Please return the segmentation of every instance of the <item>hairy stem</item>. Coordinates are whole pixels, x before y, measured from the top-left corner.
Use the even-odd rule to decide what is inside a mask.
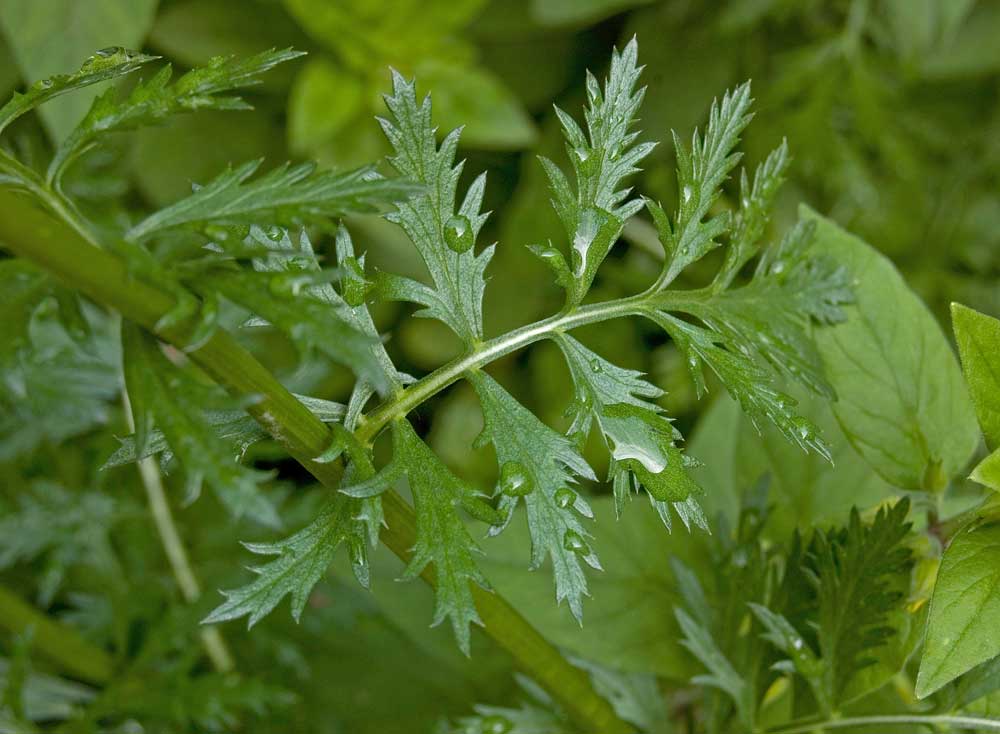
[[[0,585],[0,626],[17,635],[32,627],[34,634],[31,646],[73,677],[94,684],[106,683],[112,677],[113,661],[106,651],[88,642],[73,629],[49,618],[12,592]]]
[[[88,244],[80,234],[35,206],[28,199],[0,189],[0,241],[13,252],[37,265],[95,301],[112,308],[152,332],[162,317],[176,306],[176,295],[135,278],[119,257]],[[341,476],[338,466],[312,461],[326,450],[332,441],[331,431],[225,330],[217,330],[205,344],[188,355],[216,381],[236,396],[254,396],[258,399],[246,410],[297,460],[324,485],[336,491]],[[618,718],[609,703],[596,694],[587,674],[572,665],[500,595],[473,587],[474,598],[487,633],[515,659],[517,666],[543,686],[582,729],[607,734],[625,734],[633,729]],[[381,540],[405,561],[416,543],[416,519],[412,508],[394,492],[383,494],[386,525]],[[182,347],[190,342],[193,321],[167,325],[155,332],[160,338]],[[422,380],[424,387],[405,400],[393,415],[424,393],[424,399],[454,380],[455,376],[440,383]],[[497,344],[455,374],[513,350],[516,346]],[[539,339],[526,332],[516,343],[523,345]],[[421,577],[432,582],[429,567]],[[170,289],[180,293],[179,284]]]
[[[152,457],[138,458],[137,465],[141,480],[146,493],[151,514],[173,574],[183,597],[188,604],[193,604],[201,597],[201,589],[176,526],[164,489],[162,478],[156,459]],[[203,627],[200,632],[203,647],[213,666],[218,672],[230,672],[234,667],[233,658],[218,627]],[[131,406],[127,391],[123,389],[122,396],[126,420],[129,430],[135,432],[135,427]]]
[[[899,715],[881,715],[849,717],[838,719],[791,725],[764,730],[763,734],[808,734],[814,732],[822,732],[830,730],[856,728],[868,726],[913,724],[931,727],[947,727],[960,730],[970,730],[975,732],[1000,731],[1000,720],[964,716],[903,714]]]

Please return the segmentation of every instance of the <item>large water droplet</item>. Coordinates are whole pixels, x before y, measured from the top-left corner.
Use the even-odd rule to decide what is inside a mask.
[[[501,468],[500,479],[500,492],[506,495],[516,497],[528,495],[534,490],[534,482],[523,465],[517,462],[505,462]]]
[[[689,185],[685,185],[682,192],[683,201],[686,205],[691,199],[693,194],[693,188]]]
[[[449,219],[444,228],[444,235],[446,243],[450,249],[456,252],[461,253],[465,252],[472,248],[474,241],[474,233],[469,219],[463,215],[456,215]]]
[[[577,498],[577,493],[573,490],[567,487],[562,487],[556,491],[554,498],[558,507],[565,509],[573,505]]]
[[[812,424],[802,418],[796,418],[793,422],[794,429],[800,439],[806,441],[813,439],[815,437],[815,433]]]
[[[592,359],[590,364],[592,372],[599,373],[603,372],[603,367],[600,360],[596,359]]]
[[[590,550],[589,546],[580,534],[573,530],[567,530],[563,538],[563,547],[567,550],[580,555],[585,555],[589,554]]]

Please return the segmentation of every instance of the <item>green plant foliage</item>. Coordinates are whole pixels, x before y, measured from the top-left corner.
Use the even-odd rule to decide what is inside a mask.
[[[954,354],[941,329],[919,299],[911,293],[892,264],[867,245],[823,218],[806,211],[803,216],[817,223],[816,248],[836,258],[856,278],[857,305],[845,322],[816,336],[830,382],[840,395],[833,409],[851,443],[886,480],[900,488],[938,491],[967,464],[979,439],[973,409]]]
[[[995,12],[986,0],[847,0],[835,3],[433,0],[82,2],[12,0],[0,8],[0,158],[0,730],[18,732],[326,731],[372,734],[794,734],[840,729],[863,732],[1000,731],[995,534],[1000,520],[998,231]],[[959,361],[938,321],[950,307]]]
[[[932,602],[925,643],[916,690],[918,696],[924,697],[981,663],[996,657],[1000,651],[990,631],[998,618],[1000,598],[996,593],[997,581],[998,527],[994,524],[963,529],[948,547],[943,557]]]

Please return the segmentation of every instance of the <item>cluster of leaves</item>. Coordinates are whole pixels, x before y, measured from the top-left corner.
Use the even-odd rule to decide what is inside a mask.
[[[276,728],[301,725],[287,705],[293,698],[273,681],[321,676],[288,639],[314,636],[324,625],[360,640],[336,642],[361,661],[407,637],[418,662],[447,660],[442,680],[475,680],[447,711],[496,695],[499,676],[408,637],[413,622],[449,622],[462,654],[476,648],[477,596],[500,591],[556,642],[586,658],[578,662],[621,719],[646,732],[670,731],[673,718],[655,676],[698,687],[697,726],[709,732],[753,731],[881,710],[910,711],[886,691],[894,675],[912,671],[925,611],[930,619],[915,692],[944,714],[990,698],[1000,683],[994,660],[996,514],[990,502],[967,516],[945,552],[931,605],[924,581],[944,527],[933,514],[926,535],[911,530],[908,499],[879,504],[896,494],[939,508],[981,440],[996,452],[998,322],[959,307],[955,325],[972,402],[946,338],[888,260],[809,209],[777,239],[770,222],[791,157],[784,141],[730,189],[752,113],[749,83],[713,102],[704,131],[673,139],[677,183],[651,189],[677,198],[675,210],[633,192],[631,182],[660,151],[635,128],[646,95],[635,39],[613,52],[606,81],[586,75],[584,123],[556,107],[568,165],[554,152],[539,161],[559,225],[547,244],[530,246],[566,297],[556,315],[492,336],[487,284],[512,244],[476,246],[490,226],[485,173],[470,178],[457,158],[463,134],[479,146],[518,147],[535,137],[534,127],[513,102],[490,125],[438,136],[429,99],[404,74],[393,73],[382,125],[394,178],[372,165],[346,172],[286,164],[259,176],[260,159],[232,166],[161,209],[98,214],[76,187],[115,133],[130,133],[187,112],[245,110],[242,91],[300,53],[289,50],[217,58],[174,79],[169,64],[129,89],[99,93],[43,157],[19,145],[0,150],[0,186],[25,193],[91,243],[124,258],[132,275],[177,296],[153,334],[100,312],[17,259],[0,262],[6,298],[0,354],[0,462],[21,490],[2,497],[0,569],[15,582],[34,571],[34,599],[115,653],[119,671],[98,690],[32,671],[30,632],[6,643],[0,723],[23,728],[34,722],[71,719],[81,731],[140,722],[166,728],[224,730],[243,718],[272,718]],[[315,462],[344,466],[338,490],[283,504],[284,426],[268,413],[249,419],[259,396],[225,397],[190,357],[235,327],[252,347],[291,343],[297,367],[283,377],[301,403],[330,427],[332,444]],[[137,461],[148,484],[156,456],[169,482],[183,478],[177,503],[206,517],[191,537],[213,583],[230,589],[215,611],[178,604],[165,577],[147,599],[130,598],[159,552],[144,514],[108,495],[108,485]],[[363,2],[332,10],[289,0],[291,13],[346,66],[369,63],[409,23],[427,36],[400,65],[418,72],[471,52],[449,43],[478,7],[387,14],[356,36],[333,32],[364,16]],[[697,398],[723,388],[688,452],[658,382],[575,329],[633,316],[675,352]],[[156,57],[111,47],[92,56],[77,73],[39,80],[0,109],[0,129],[20,130],[51,99],[148,68]],[[320,57],[299,72],[292,110],[351,87],[342,114],[302,148],[336,141],[368,157],[372,147],[351,138],[375,80]],[[448,397],[467,395],[476,448],[497,459],[482,484],[460,471],[411,412],[456,381]],[[195,622],[261,621],[287,597],[307,633],[274,622],[238,639],[250,664],[280,661],[281,674],[250,676],[203,670]],[[451,332],[459,356],[418,381],[375,324],[397,301],[416,305],[415,316]],[[441,732],[571,732],[576,725],[548,694],[524,678],[521,708],[486,704]],[[540,341],[558,358],[570,390],[562,419],[547,419],[494,361]],[[396,272],[366,263],[341,218],[387,212],[424,267]],[[378,547],[387,491],[413,499],[415,542],[403,568],[380,568]],[[245,546],[268,560],[240,587],[229,554],[239,538],[287,526],[301,528],[286,537]],[[413,606],[381,597],[375,579],[430,579],[435,594]],[[652,254],[629,279],[614,248],[622,239],[643,241]],[[735,495],[769,475],[777,506],[754,494],[730,531]],[[75,463],[46,467],[46,454],[70,438],[85,445]],[[338,554],[377,602],[330,577]],[[997,452],[973,471],[976,482],[998,490]],[[478,98],[504,94],[501,83],[474,68]],[[429,73],[444,120],[461,104]],[[311,397],[332,374],[346,386],[335,402]],[[602,624],[578,629],[589,595]],[[188,339],[172,347],[158,341],[180,325]],[[646,493],[651,512],[626,511],[637,493]],[[675,514],[686,528],[714,531],[670,536]],[[103,598],[72,593],[110,582]]]

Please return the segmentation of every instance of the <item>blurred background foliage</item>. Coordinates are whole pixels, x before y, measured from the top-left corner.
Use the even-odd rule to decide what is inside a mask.
[[[786,136],[794,159],[773,227],[783,231],[803,200],[885,252],[942,320],[952,299],[1000,316],[1000,3],[981,0],[43,0],[0,2],[0,99],[30,81],[73,69],[97,48],[114,45],[145,49],[182,70],[221,54],[247,55],[271,47],[295,46],[309,55],[274,72],[249,95],[253,112],[193,114],[157,128],[122,135],[77,166],[68,185],[97,223],[119,221],[167,204],[230,164],[264,156],[267,165],[306,158],[340,169],[382,158],[388,147],[376,122],[393,66],[433,96],[435,117],[443,132],[462,124],[466,178],[488,169],[486,241],[500,242],[487,291],[487,332],[492,335],[548,314],[561,305],[548,273],[524,245],[563,240],[536,155],[565,156],[552,103],[575,114],[583,101],[584,69],[603,75],[611,47],[638,35],[648,91],[641,115],[645,139],[661,140],[636,184],[646,195],[669,202],[677,197],[670,129],[686,139],[724,89],[751,78],[758,116],[743,138],[747,164],[755,165]],[[203,672],[195,639],[196,620],[216,602],[208,598],[193,611],[180,604],[143,503],[135,468],[95,472],[127,430],[117,402],[118,350],[108,318],[27,269],[5,296],[0,329],[4,394],[0,395],[0,570],[14,588],[30,589],[37,603],[130,659],[130,683],[102,692],[65,684],[66,705],[89,699],[166,726],[225,729],[239,710],[270,711],[273,730],[394,734],[424,730],[442,716],[466,712],[471,700],[501,701],[514,689],[503,659],[477,638],[471,664],[458,653],[445,630],[426,631],[430,594],[421,586],[381,583],[373,596],[333,576],[314,597],[300,627],[275,614],[248,635],[231,626],[225,630],[253,684]],[[773,521],[779,536],[802,524],[844,517],[850,504],[870,505],[888,490],[848,447],[824,405],[806,409],[829,432],[839,460],[835,472],[768,435],[756,436],[726,401],[697,403],[679,354],[638,323],[582,331],[582,340],[628,367],[645,370],[667,393],[663,403],[685,432],[697,425],[690,452],[706,463],[707,510],[732,516],[739,492],[770,467],[775,490],[785,499]],[[558,642],[606,664],[682,680],[693,673],[672,632],[672,581],[666,551],[697,567],[705,546],[683,535],[665,539],[650,515],[634,514],[597,532],[602,558],[629,557],[628,573],[597,576],[583,632],[551,600],[546,579],[530,581],[492,550],[489,577]],[[471,389],[461,385],[421,407],[416,418],[435,450],[460,474],[490,487],[495,469],[490,451],[470,448],[483,423]],[[263,531],[231,522],[207,496],[178,516],[206,588],[232,587],[240,572],[236,543]],[[552,425],[563,425],[571,387],[553,346],[544,344],[494,365],[490,370]],[[376,313],[400,368],[421,375],[451,357],[458,345],[440,323],[409,318],[410,307],[386,303]],[[659,245],[648,221],[633,219],[594,291],[600,298],[632,291],[655,275]],[[26,160],[41,160],[82,116],[94,94],[66,95],[16,125],[7,139]],[[296,365],[293,349],[271,336],[245,336],[295,391],[342,401],[348,377],[322,360]],[[419,277],[422,265],[402,233],[375,217],[348,222],[372,264]],[[318,503],[318,492],[289,492],[310,480],[264,443],[249,458],[259,466],[277,469],[286,527],[299,527]],[[3,523],[37,528],[27,545],[4,539]],[[633,623],[608,631],[595,622],[627,614]],[[600,475],[607,460],[595,442],[588,456]],[[385,557],[383,579],[399,575],[395,559]],[[519,542],[510,532],[498,542],[513,550]],[[53,684],[37,671],[26,685]]]

